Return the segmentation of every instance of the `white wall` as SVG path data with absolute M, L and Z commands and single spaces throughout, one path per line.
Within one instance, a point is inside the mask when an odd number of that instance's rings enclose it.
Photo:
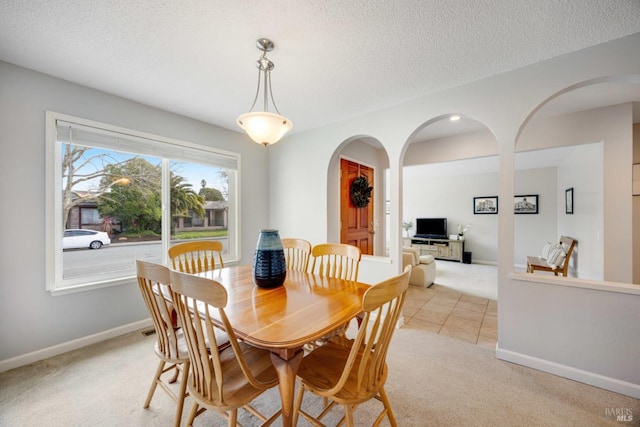
M 404 166 L 411 166 L 432 163 L 447 162 L 455 160 L 477 158 L 492 156 L 497 155 L 498 151 L 497 142 L 494 135 L 487 129 L 482 129 L 477 131 L 464 133 L 451 136 L 436 138 L 422 142 L 418 141 L 414 141 L 408 146 L 404 161 Z M 467 118 L 463 118 L 462 121 L 471 121 Z M 427 125 L 424 129 L 428 129 L 432 125 Z M 438 125 L 439 120 L 433 125 Z
M 515 185 L 515 195 L 538 195 L 538 214 L 521 214 L 515 215 L 514 222 L 515 235 L 514 254 L 515 266 L 521 270 L 526 269 L 527 256 L 540 256 L 545 242 L 557 242 L 559 238 L 559 233 L 557 225 L 558 208 L 557 199 L 557 167 L 541 168 L 521 170 L 516 172 Z
M 603 143 L 598 143 L 574 147 L 572 155 L 567 157 L 563 163 L 558 167 L 558 182 L 557 191 L 558 197 L 557 224 L 558 234 L 570 236 L 578 241 L 574 249 L 574 254 L 569 265 L 571 275 L 586 279 L 605 280 L 603 250 L 604 241 L 603 236 L 604 225 L 603 164 Z M 573 215 L 566 214 L 565 203 L 565 193 L 568 188 L 573 188 Z
M 404 198 L 402 169 L 409 140 L 424 124 L 454 112 L 481 122 L 496 136 L 499 158 L 498 196 L 503 200 L 512 200 L 514 193 L 516 140 L 529 117 L 545 100 L 574 85 L 587 81 L 600 82 L 606 76 L 640 85 L 640 57 L 637 53 L 640 34 L 631 36 L 441 92 L 325 127 L 292 135 L 274 146 L 270 154 L 271 216 L 291 234 L 308 234 L 318 241 L 326 239 L 328 219 L 326 179 L 327 165 L 342 142 L 358 135 L 368 135 L 380 141 L 389 155 L 391 204 L 390 209 L 391 234 L 389 274 L 399 273 Z M 541 275 L 513 275 L 515 215 L 511 209 L 500 209 L 498 216 L 498 356 L 640 398 L 640 381 L 637 361 L 640 354 L 640 340 L 632 339 L 640 334 L 640 291 L 631 285 L 610 283 L 594 286 L 581 279 L 556 279 Z M 604 238 L 618 239 L 631 229 L 631 142 L 623 137 L 612 150 L 604 149 L 604 175 L 611 173 L 616 182 L 605 177 Z M 614 275 L 624 281 L 631 277 L 631 242 L 616 246 L 605 243 L 604 252 L 618 259 L 605 261 L 605 272 L 614 267 Z M 302 226 L 297 218 L 304 217 L 314 227 Z M 596 328 L 588 329 L 594 322 L 584 323 L 590 316 L 598 322 Z M 314 180 L 300 182 L 300 176 L 312 176 Z M 612 347 L 614 342 L 625 342 L 622 346 Z M 528 149 L 518 143 L 518 151 Z M 542 148 L 535 143 L 529 148 Z M 288 191 L 278 191 L 282 185 Z M 618 216 L 613 208 L 622 211 Z M 300 159 L 314 159 L 312 163 Z
M 126 331 L 127 325 L 136 325 L 149 318 L 136 283 L 53 297 L 45 289 L 45 216 L 50 214 L 45 211 L 45 111 L 49 110 L 158 135 L 241 153 L 241 188 L 242 192 L 241 237 L 242 262 L 250 263 L 259 229 L 268 226 L 267 152 L 263 147 L 250 141 L 243 135 L 153 108 L 6 63 L 0 61 L 0 131 L 2 135 L 2 152 L 0 156 L 0 220 L 3 225 L 2 252 L 0 259 L 0 367 L 11 367 L 11 359 L 56 346 L 62 346 L 53 351 L 63 351 L 76 344 L 75 340 L 116 331 Z
M 526 255 L 540 255 L 544 242 L 557 242 L 560 235 L 564 235 L 574 238 L 578 241 L 570 262 L 569 276 L 597 280 L 604 280 L 603 235 L 603 181 L 603 143 L 575 145 L 563 151 L 557 167 L 516 171 L 515 194 L 539 194 L 539 215 L 515 215 L 515 265 L 522 268 L 526 265 Z M 565 214 L 565 190 L 569 188 L 574 188 L 574 215 Z M 524 157 L 528 153 L 518 153 Z
M 583 158 L 579 156 L 573 160 L 567 155 L 567 167 L 563 174 L 558 176 L 558 184 L 564 186 L 559 193 L 559 212 L 564 212 L 564 192 L 566 188 L 574 187 L 574 203 L 582 204 L 574 207 L 576 212 L 571 218 L 560 216 L 568 221 L 561 224 L 563 230 L 571 230 L 578 241 L 577 256 L 582 246 L 583 252 L 589 251 L 594 260 L 603 259 L 603 272 L 598 268 L 591 272 L 584 271 L 584 278 L 602 278 L 609 281 L 632 283 L 632 241 L 630 231 L 632 224 L 631 174 L 632 144 L 632 103 L 626 103 L 532 122 L 528 125 L 518 140 L 516 149 L 520 152 L 532 149 L 582 145 L 602 142 L 602 166 L 587 162 L 583 167 L 577 167 L 575 162 Z M 603 223 L 602 233 L 596 234 L 588 230 L 589 226 L 599 227 L 599 209 L 590 203 L 598 203 L 598 194 L 602 194 L 601 211 Z M 594 178 L 602 167 L 603 183 L 597 182 Z M 594 192 L 602 186 L 602 193 Z M 577 184 L 581 179 L 585 179 L 584 184 Z M 600 240 L 602 245 L 596 246 Z
M 464 250 L 472 253 L 473 263 L 497 264 L 498 244 L 498 216 L 485 214 L 473 215 L 473 196 L 498 196 L 498 173 L 467 174 L 463 172 L 464 162 L 452 162 L 440 164 L 403 167 L 403 212 L 404 220 L 412 220 L 414 225 L 410 233 L 415 234 L 416 218 L 427 217 L 447 217 L 449 234 L 457 234 L 457 224 L 470 225 L 469 229 L 465 234 Z

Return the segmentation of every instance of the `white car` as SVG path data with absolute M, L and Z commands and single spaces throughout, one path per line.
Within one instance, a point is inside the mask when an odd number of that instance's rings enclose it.
M 111 241 L 107 233 L 86 229 L 68 229 L 64 231 L 63 242 L 63 249 L 82 248 L 99 249 L 104 245 L 109 245 Z

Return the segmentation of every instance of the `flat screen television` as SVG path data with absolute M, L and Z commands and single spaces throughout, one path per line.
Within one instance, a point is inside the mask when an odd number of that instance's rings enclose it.
M 416 232 L 415 237 L 426 238 L 437 238 L 446 239 L 448 238 L 447 229 L 447 218 L 416 218 Z

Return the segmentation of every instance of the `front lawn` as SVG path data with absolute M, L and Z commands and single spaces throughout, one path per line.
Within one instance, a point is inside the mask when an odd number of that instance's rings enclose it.
M 225 237 L 228 235 L 228 231 L 226 229 L 222 230 L 210 230 L 196 231 L 180 232 L 173 235 L 171 237 L 172 240 L 181 240 L 198 239 L 202 239 L 216 237 Z
M 124 232 L 117 235 L 112 238 L 112 243 L 130 243 L 135 242 L 156 241 L 161 240 L 161 235 L 149 230 L 134 232 Z M 180 232 L 171 236 L 171 240 L 193 240 L 220 237 L 225 237 L 229 234 L 226 229 L 224 230 L 209 230 Z

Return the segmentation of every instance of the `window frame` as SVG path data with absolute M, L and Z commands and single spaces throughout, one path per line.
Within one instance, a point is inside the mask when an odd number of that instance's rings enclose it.
M 58 140 L 58 122 L 64 122 L 83 127 L 90 127 L 105 133 L 115 138 L 119 134 L 132 138 L 150 141 L 159 147 L 184 152 L 184 157 L 173 155 L 169 157 L 151 153 L 161 160 L 163 168 L 169 169 L 169 162 L 174 161 L 192 162 L 199 154 L 212 158 L 220 155 L 221 162 L 230 160 L 235 163 L 235 169 L 227 168 L 229 172 L 229 214 L 227 228 L 229 232 L 228 253 L 223 256 L 225 264 L 231 264 L 238 261 L 240 256 L 240 231 L 239 227 L 240 201 L 240 182 L 241 154 L 237 153 L 147 133 L 46 110 L 45 125 L 45 213 L 45 259 L 46 274 L 45 287 L 53 296 L 130 283 L 135 280 L 135 272 L 126 274 L 106 273 L 65 280 L 63 276 L 63 262 L 62 239 L 63 235 L 62 200 L 62 159 L 61 146 L 65 143 Z M 170 229 L 171 223 L 169 198 L 170 198 L 169 174 L 165 173 L 162 179 L 162 238 L 161 242 L 162 262 L 168 266 L 168 249 L 170 245 Z M 97 143 L 90 145 L 97 148 L 116 149 L 113 145 Z M 131 154 L 150 154 L 135 152 Z

